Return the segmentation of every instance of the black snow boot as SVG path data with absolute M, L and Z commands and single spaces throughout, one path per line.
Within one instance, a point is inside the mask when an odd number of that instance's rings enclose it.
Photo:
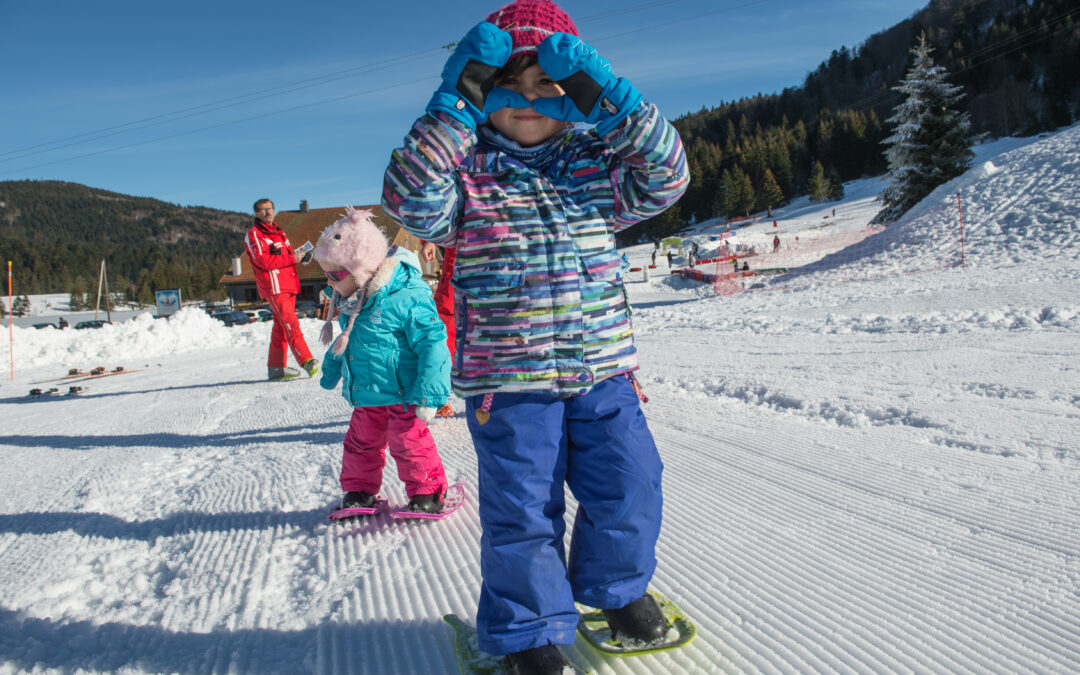
M 358 491 L 354 492 L 348 492 L 341 498 L 340 509 L 353 508 L 370 508 L 374 507 L 376 500 L 376 496 L 363 491 Z
M 649 643 L 658 641 L 664 637 L 670 626 L 655 599 L 649 593 L 621 608 L 602 610 L 613 636 L 617 640 Z
M 557 647 L 550 644 L 506 655 L 511 675 L 563 675 L 565 667 L 570 665 Z
M 407 509 L 411 512 L 415 512 L 436 514 L 441 511 L 443 505 L 442 492 L 427 494 L 418 494 L 413 496 L 410 500 Z

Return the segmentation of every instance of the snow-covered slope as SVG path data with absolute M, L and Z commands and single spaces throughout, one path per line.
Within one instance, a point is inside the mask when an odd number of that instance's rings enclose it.
M 855 283 L 833 284 L 830 270 L 805 276 L 801 287 L 712 298 L 711 290 L 664 274 L 630 284 L 650 426 L 664 457 L 665 515 L 654 587 L 679 601 L 700 627 L 697 642 L 677 652 L 634 659 L 605 659 L 579 641 L 567 654 L 594 673 L 844 672 L 1078 672 L 1080 665 L 1080 354 L 1079 126 L 996 153 L 984 148 L 975 169 L 921 203 L 902 241 L 915 247 L 935 236 L 934 210 L 960 192 L 967 207 L 967 267 Z M 324 517 L 338 496 L 336 477 L 349 410 L 339 396 L 306 380 L 273 384 L 263 381 L 268 324 L 229 329 L 192 311 L 169 320 L 138 319 L 94 332 L 14 329 L 15 373 L 0 383 L 0 454 L 0 672 L 177 672 L 454 673 L 447 612 L 472 617 L 480 585 L 474 459 L 464 419 L 438 420 L 432 426 L 450 477 L 468 480 L 470 493 L 461 511 L 445 521 L 401 524 L 382 517 L 340 527 Z M 863 228 L 874 214 L 871 181 L 849 187 L 846 202 L 819 206 L 797 202 L 779 215 L 788 234 L 821 222 L 822 211 L 836 207 L 836 219 Z M 146 370 L 90 381 L 81 396 L 31 399 L 24 395 L 37 381 L 96 364 Z M 391 465 L 383 490 L 392 502 L 406 499 Z M 648 257 L 650 246 L 627 251 L 635 261 Z M 313 344 L 320 324 L 302 322 Z

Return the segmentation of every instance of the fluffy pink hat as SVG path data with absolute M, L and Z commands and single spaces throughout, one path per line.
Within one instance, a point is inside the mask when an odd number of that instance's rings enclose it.
M 550 35 L 558 32 L 579 35 L 576 26 L 567 14 L 553 2 L 549 0 L 517 0 L 497 10 L 487 17 L 486 21 L 494 24 L 511 35 L 513 44 L 512 56 L 527 52 L 535 52 L 538 45 Z
M 318 239 L 313 256 L 320 263 L 327 263 L 348 270 L 365 296 L 367 285 L 387 257 L 388 243 L 383 231 L 371 220 L 371 212 L 367 210 L 357 210 L 347 205 L 345 215 L 324 230 Z M 339 356 L 344 351 L 356 315 L 354 313 L 342 334 L 334 344 L 333 352 Z M 320 337 L 324 344 L 329 344 L 333 333 L 333 318 L 329 315 Z M 334 301 L 338 297 L 335 290 Z
M 366 210 L 357 210 L 347 206 L 345 215 L 324 230 L 321 234 L 314 250 L 314 258 L 320 262 L 326 262 L 349 271 L 362 289 L 375 273 L 386 257 L 389 245 L 383 231 L 371 220 L 371 212 Z

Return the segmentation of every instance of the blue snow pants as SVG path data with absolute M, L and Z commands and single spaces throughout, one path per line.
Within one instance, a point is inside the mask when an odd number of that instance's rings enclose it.
M 574 643 L 578 617 L 574 600 L 601 609 L 618 608 L 644 595 L 656 567 L 655 546 L 660 530 L 662 506 L 661 475 L 663 467 L 631 381 L 621 374 L 598 383 L 587 394 L 565 398 L 532 394 L 498 393 L 493 395 L 489 421 L 481 426 L 475 416 L 484 396 L 468 397 L 466 415 L 478 457 L 482 585 L 477 617 L 479 647 L 499 656 L 543 645 Z M 564 481 L 578 503 L 570 541 L 569 561 L 564 550 Z

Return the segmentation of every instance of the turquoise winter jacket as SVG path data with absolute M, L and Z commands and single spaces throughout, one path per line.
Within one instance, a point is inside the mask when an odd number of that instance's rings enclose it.
M 447 401 L 450 389 L 450 356 L 446 342 L 446 330 L 437 313 L 430 287 L 422 278 L 419 260 L 411 251 L 394 246 L 369 283 L 367 300 L 359 309 L 345 349 L 339 357 L 328 349 L 324 357 L 320 385 L 326 389 L 334 389 L 341 380 L 343 397 L 352 407 L 369 407 L 402 404 L 439 408 Z M 344 331 L 350 316 L 343 312 L 339 317 L 339 327 Z

